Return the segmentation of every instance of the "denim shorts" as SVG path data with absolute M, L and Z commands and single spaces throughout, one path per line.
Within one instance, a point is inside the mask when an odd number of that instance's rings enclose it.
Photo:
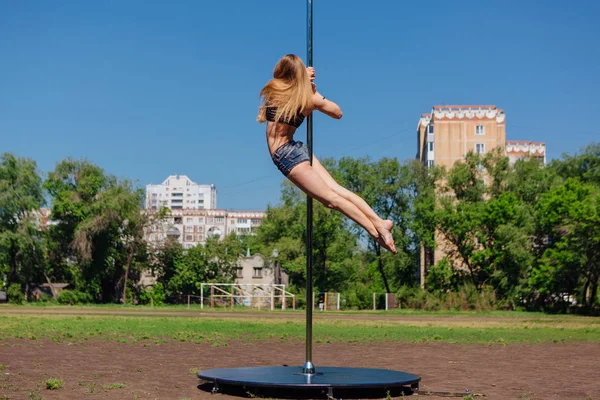
M 308 153 L 308 147 L 303 143 L 298 141 L 298 142 L 292 140 L 279 147 L 272 155 L 272 160 L 279 170 L 286 176 L 289 174 L 294 167 L 303 162 L 310 161 Z

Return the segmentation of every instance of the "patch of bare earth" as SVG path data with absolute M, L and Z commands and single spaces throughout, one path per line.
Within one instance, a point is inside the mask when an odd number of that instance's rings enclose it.
M 137 399 L 234 399 L 226 395 L 215 396 L 197 388 L 196 371 L 213 368 L 273 365 L 302 365 L 304 361 L 304 344 L 300 342 L 230 342 L 224 347 L 213 347 L 209 344 L 198 344 L 175 342 L 160 344 L 128 344 L 105 341 L 92 341 L 81 344 L 56 343 L 49 341 L 20 339 L 0 342 L 0 399 Z M 334 344 L 314 344 L 313 355 L 316 366 L 350 366 L 395 369 L 413 373 L 422 376 L 421 391 L 461 392 L 468 388 L 472 393 L 485 395 L 487 399 L 600 399 L 600 344 L 583 343 L 497 346 L 465 345 L 437 343 L 429 344 L 396 344 L 356 345 Z M 57 390 L 46 390 L 45 381 L 51 377 L 63 379 L 64 387 Z M 437 396 L 425 396 L 426 400 L 441 398 Z

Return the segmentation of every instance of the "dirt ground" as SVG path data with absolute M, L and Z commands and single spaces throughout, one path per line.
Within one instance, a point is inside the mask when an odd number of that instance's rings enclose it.
M 227 347 L 213 347 L 209 344 L 198 344 L 173 342 L 159 345 L 128 344 L 105 341 L 92 341 L 81 344 L 54 343 L 50 341 L 20 339 L 0 343 L 0 381 L 0 399 L 196 399 L 229 400 L 237 397 L 210 394 L 208 384 L 198 388 L 197 371 L 211 368 L 274 365 L 302 365 L 304 360 L 304 342 L 261 342 L 251 343 L 229 342 Z M 405 344 L 389 343 L 377 345 L 315 344 L 313 351 L 315 366 L 354 366 L 402 370 L 422 376 L 420 391 L 449 392 L 464 392 L 467 388 L 471 393 L 485 395 L 487 399 L 600 399 L 600 344 L 558 344 L 491 346 L 435 343 L 429 344 Z M 47 390 L 44 383 L 50 376 L 63 379 L 64 387 L 57 390 Z M 422 399 L 441 399 L 441 396 L 421 394 Z

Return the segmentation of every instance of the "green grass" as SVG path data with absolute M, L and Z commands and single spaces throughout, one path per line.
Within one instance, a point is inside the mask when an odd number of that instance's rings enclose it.
M 303 340 L 305 333 L 305 326 L 302 318 L 263 318 L 259 315 L 252 319 L 234 316 L 229 318 L 174 316 L 144 316 L 64 315 L 16 314 L 4 315 L 0 313 L 0 340 L 13 339 L 37 340 L 48 339 L 58 342 L 80 342 L 97 339 L 150 345 L 168 341 L 209 343 L 216 347 L 227 346 L 227 341 L 245 341 L 268 340 L 280 341 Z M 410 343 L 421 342 L 470 343 L 500 345 L 519 343 L 577 342 L 600 342 L 600 318 L 564 316 L 527 315 L 520 319 L 494 314 L 491 318 L 487 316 L 468 318 L 407 318 L 399 320 L 347 319 L 315 319 L 314 324 L 314 343 L 340 342 L 345 343 L 370 343 L 386 341 Z M 469 313 L 461 313 L 456 316 L 465 316 Z

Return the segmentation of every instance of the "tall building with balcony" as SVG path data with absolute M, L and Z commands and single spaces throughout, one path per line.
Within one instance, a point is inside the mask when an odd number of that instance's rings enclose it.
M 198 184 L 192 181 L 185 175 L 171 175 L 160 184 L 150 184 L 146 186 L 146 208 L 152 210 L 157 210 L 165 207 L 172 210 L 193 209 L 213 209 L 217 208 L 217 191 L 215 186 L 211 184 Z

